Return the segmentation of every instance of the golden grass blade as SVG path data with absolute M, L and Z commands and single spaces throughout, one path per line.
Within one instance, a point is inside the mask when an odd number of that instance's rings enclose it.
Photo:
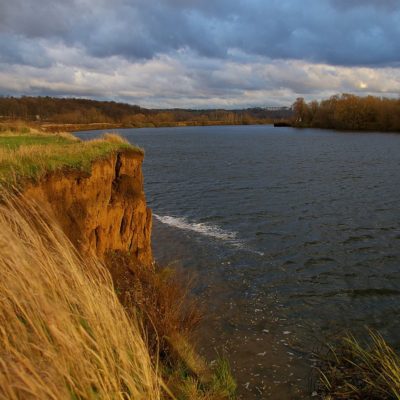
M 103 266 L 95 260 L 82 261 L 58 226 L 31 205 L 6 195 L 0 208 L 0 399 L 127 399 L 160 399 L 160 382 L 153 366 L 138 322 L 126 315 L 114 292 L 110 276 Z

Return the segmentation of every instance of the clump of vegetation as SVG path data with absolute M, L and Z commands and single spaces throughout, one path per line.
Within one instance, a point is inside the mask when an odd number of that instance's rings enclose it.
M 236 391 L 236 383 L 232 376 L 228 361 L 224 358 L 219 358 L 211 368 L 207 363 L 196 351 L 193 345 L 193 334 L 202 317 L 201 308 L 196 300 L 190 296 L 190 281 L 175 271 L 168 268 L 161 268 L 156 265 L 152 268 L 136 265 L 128 252 L 109 252 L 106 258 L 106 266 L 110 270 L 118 297 L 129 313 L 138 314 L 142 319 L 147 335 L 148 343 L 153 359 L 158 359 L 162 367 L 162 376 L 166 385 L 179 400 L 210 400 L 233 399 Z
M 379 333 L 369 332 L 369 344 L 362 344 L 351 335 L 347 335 L 337 346 L 330 346 L 327 355 L 319 356 L 320 360 L 319 373 L 319 388 L 325 399 L 385 400 L 400 400 L 400 357 L 386 342 Z
M 89 171 L 93 160 L 103 158 L 113 152 L 125 149 L 133 149 L 143 154 L 143 150 L 131 145 L 122 138 L 115 134 L 105 134 L 102 138 L 88 141 L 81 141 L 70 133 L 54 134 L 48 134 L 26 127 L 29 131 L 22 133 L 8 129 L 0 132 L 0 180 L 6 183 L 18 183 L 24 179 L 36 180 L 41 178 L 44 174 L 65 168 L 70 168 Z
M 226 400 L 235 398 L 236 385 L 226 359 L 220 358 L 210 367 L 196 352 L 190 341 L 190 334 L 199 321 L 200 316 L 193 301 L 185 304 L 187 290 L 168 270 L 134 269 L 134 278 L 122 272 L 129 256 L 116 253 L 108 261 L 108 266 L 123 265 L 120 271 L 111 270 L 112 274 L 95 259 L 82 260 L 57 224 L 32 204 L 3 193 L 0 208 L 0 327 L 0 397 L 10 399 L 109 399 L 128 399 Z
M 201 321 L 202 315 L 198 302 L 189 296 L 190 283 L 171 269 L 166 268 L 142 266 L 135 263 L 129 253 L 120 251 L 107 254 L 105 264 L 110 271 L 120 300 L 128 309 L 138 310 L 144 319 L 146 329 L 149 333 L 150 344 L 154 351 L 159 347 L 163 350 L 165 356 L 172 357 L 169 342 L 176 336 L 189 337 Z
M 116 296 L 109 273 L 101 264 L 94 260 L 82 260 L 55 222 L 42 215 L 29 204 L 15 199 L 3 198 L 0 210 L 0 397 L 6 399 L 160 399 L 161 393 L 159 377 L 142 336 L 142 329 L 133 313 L 128 316 Z
M 325 100 L 306 103 L 303 98 L 298 98 L 293 105 L 294 112 L 293 123 L 297 126 L 345 130 L 394 131 L 400 131 L 400 99 L 393 99 L 371 96 L 361 97 L 350 94 L 342 94 L 341 96 L 337 95 Z
M 125 144 L 129 144 L 130 143 L 126 139 L 119 135 L 115 133 L 106 133 L 102 135 L 102 140 L 103 140 L 109 143 Z
M 185 365 L 179 365 L 165 375 L 166 383 L 178 400 L 232 400 L 236 398 L 236 390 L 237 386 L 235 381 L 232 376 L 229 363 L 226 358 L 220 357 L 215 362 L 211 369 L 212 376 L 209 381 L 203 382 L 189 373 Z

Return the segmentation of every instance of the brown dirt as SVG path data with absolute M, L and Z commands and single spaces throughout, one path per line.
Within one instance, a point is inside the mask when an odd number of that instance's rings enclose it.
M 143 187 L 142 163 L 144 155 L 132 150 L 123 150 L 105 159 L 94 161 L 90 173 L 73 170 L 50 173 L 37 184 L 31 184 L 26 187 L 23 194 L 27 198 L 33 200 L 43 206 L 54 215 L 69 238 L 81 254 L 95 254 L 102 260 L 107 251 L 118 250 L 129 252 L 135 261 L 143 265 L 149 265 L 153 262 L 151 247 L 151 239 L 152 217 L 151 210 L 147 207 Z

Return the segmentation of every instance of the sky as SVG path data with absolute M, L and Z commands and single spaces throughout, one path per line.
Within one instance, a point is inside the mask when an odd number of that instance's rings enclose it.
M 152 108 L 232 108 L 291 105 L 298 96 L 309 100 L 326 98 L 339 93 L 396 97 L 400 96 L 400 0 L 0 0 L 0 95 L 45 95 L 63 97 L 79 97 L 120 101 Z

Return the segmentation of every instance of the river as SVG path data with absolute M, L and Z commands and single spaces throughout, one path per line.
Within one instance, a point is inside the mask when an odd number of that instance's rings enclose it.
M 400 135 L 383 133 L 352 133 L 266 126 L 221 126 L 217 127 L 199 127 L 128 129 L 116 130 L 130 141 L 145 149 L 144 175 L 147 200 L 154 213 L 153 246 L 155 256 L 160 264 L 169 265 L 196 275 L 196 294 L 203 300 L 206 314 L 198 345 L 212 359 L 223 348 L 231 361 L 242 399 L 305 399 L 312 391 L 312 351 L 318 350 L 323 342 L 350 329 L 357 334 L 365 334 L 365 326 L 378 329 L 391 344 L 400 347 L 400 322 L 397 317 L 400 310 Z M 97 136 L 101 131 L 90 131 L 77 134 L 86 138 Z

